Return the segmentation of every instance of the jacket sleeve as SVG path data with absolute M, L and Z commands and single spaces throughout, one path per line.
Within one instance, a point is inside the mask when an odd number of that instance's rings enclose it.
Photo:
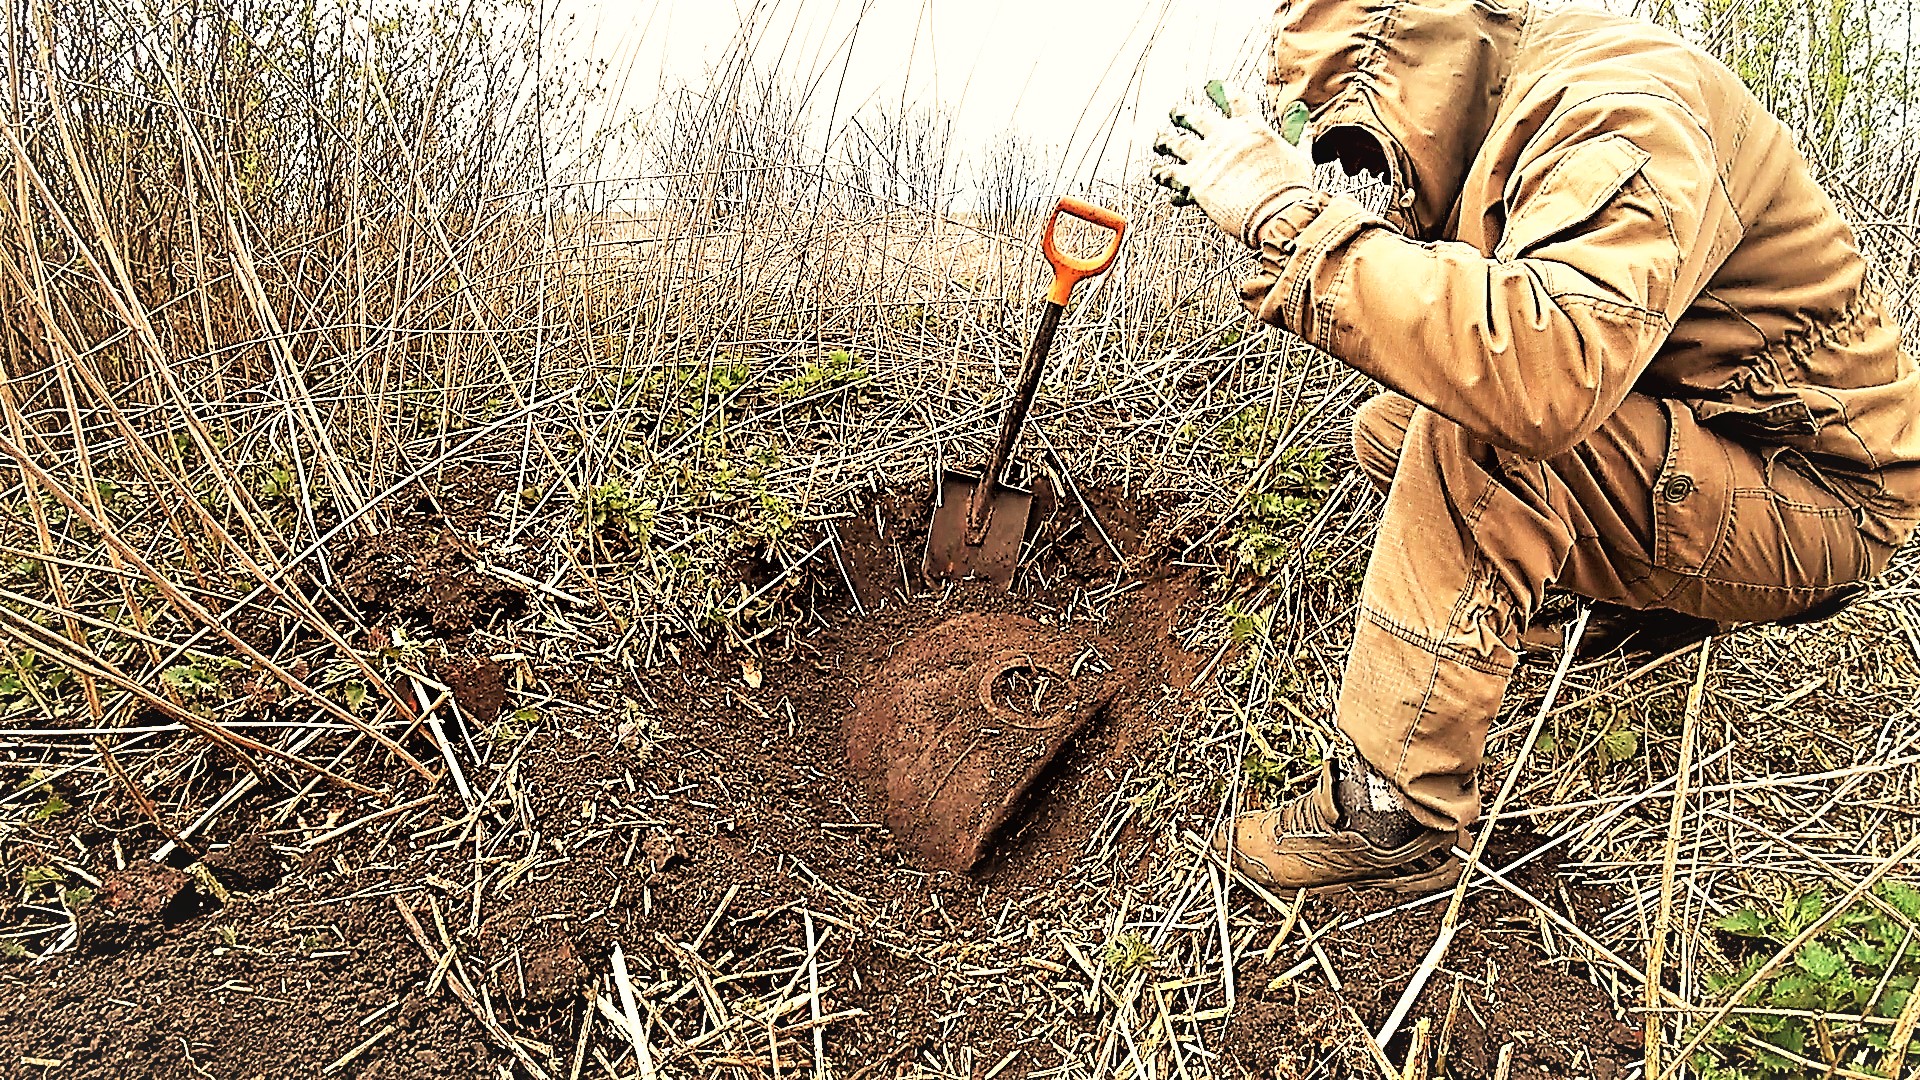
M 1535 459 L 1562 453 L 1584 439 L 1617 408 L 1737 238 L 1738 224 L 1719 183 L 1712 141 L 1678 104 L 1637 96 L 1589 100 L 1565 109 L 1536 135 L 1518 163 L 1485 231 L 1501 239 L 1491 253 L 1457 242 L 1424 244 L 1409 238 L 1350 199 L 1317 193 L 1262 222 L 1257 236 L 1261 272 L 1241 288 L 1248 308 L 1495 445 Z

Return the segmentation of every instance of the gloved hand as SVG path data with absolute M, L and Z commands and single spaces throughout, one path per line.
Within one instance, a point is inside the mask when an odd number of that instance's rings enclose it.
M 1151 178 L 1173 191 L 1176 205 L 1197 203 L 1222 230 L 1252 246 L 1258 226 L 1264 222 L 1268 210 L 1284 205 L 1312 188 L 1314 163 L 1304 136 L 1296 147 L 1265 122 L 1256 100 L 1241 87 L 1226 92 L 1216 82 L 1207 88 L 1214 104 L 1189 101 L 1171 110 L 1172 123 L 1185 131 L 1160 135 L 1155 150 L 1175 160 L 1154 166 Z M 1300 135 L 1304 109 L 1286 119 L 1291 134 Z

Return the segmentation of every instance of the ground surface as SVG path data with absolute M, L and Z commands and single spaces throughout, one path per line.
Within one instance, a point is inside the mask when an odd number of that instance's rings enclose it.
M 880 503 L 842 525 L 843 586 L 819 591 L 812 628 L 716 651 L 677 650 L 679 663 L 636 673 L 595 660 L 586 644 L 452 645 L 437 671 L 465 708 L 470 801 L 446 781 L 431 790 L 393 764 L 393 803 L 321 792 L 286 816 L 283 792 L 246 792 L 201 838 L 210 875 L 145 861 L 157 835 L 125 804 L 90 807 L 72 845 L 99 886 L 81 910 L 77 950 L 0 970 L 0 1057 L 13 1075 L 314 1076 L 635 1075 L 635 1051 L 611 957 L 622 954 L 653 1067 L 665 1075 L 730 1068 L 764 1076 L 830 1064 L 836 1076 L 1032 1075 L 1091 1058 L 1124 1070 L 1132 1052 L 1102 1016 L 1145 993 L 1188 1015 L 1176 1052 L 1207 1055 L 1212 1070 L 1260 1075 L 1379 1075 L 1356 1033 L 1383 1021 L 1436 929 L 1441 903 L 1351 925 L 1400 899 L 1363 894 L 1307 904 L 1296 920 L 1241 891 L 1230 902 L 1231 933 L 1244 937 L 1232 1011 L 1218 988 L 1185 1000 L 1150 945 L 1128 949 L 1129 896 L 1175 863 L 1221 882 L 1175 829 L 1137 829 L 1119 788 L 1201 710 L 1191 683 L 1204 658 L 1184 652 L 1170 633 L 1204 582 L 1154 568 L 1152 516 L 1094 493 L 1109 536 L 1145 566 L 1113 587 L 1112 556 L 1078 510 L 1044 497 L 1036 588 L 1010 597 L 972 586 L 909 596 L 926 508 L 908 499 Z M 1091 712 L 968 874 L 932 868 L 917 836 L 888 831 L 884 781 L 850 767 L 845 727 L 861 709 L 911 709 L 934 682 L 900 683 L 898 654 L 945 653 L 956 666 L 971 654 L 1042 638 Z M 1456 1076 L 1487 1075 L 1501 1046 L 1515 1045 L 1515 1076 L 1623 1076 L 1636 1038 L 1525 905 L 1483 893 L 1414 1015 L 1432 1017 Z M 522 608 L 520 594 L 477 583 L 453 540 L 425 526 L 411 538 L 364 545 L 347 560 L 347 589 L 372 615 L 465 632 Z M 1525 869 L 1520 883 L 1583 920 L 1606 899 L 1567 891 L 1544 860 Z M 543 719 L 509 742 L 494 719 L 528 701 Z M 1159 811 L 1203 830 L 1216 805 L 1205 796 Z M 1172 1017 L 1138 1036 L 1155 1045 L 1176 1030 Z M 1122 932 L 1101 941 L 1088 914 Z

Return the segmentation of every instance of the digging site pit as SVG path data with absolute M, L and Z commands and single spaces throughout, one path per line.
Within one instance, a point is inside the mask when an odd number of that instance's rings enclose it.
M 1113 1014 L 1185 969 L 1147 949 L 1132 970 L 1118 942 L 1152 933 L 1161 915 L 1138 916 L 1214 818 L 1225 776 L 1184 784 L 1150 816 L 1134 793 L 1202 729 L 1204 694 L 1190 688 L 1205 659 L 1182 650 L 1173 634 L 1212 602 L 1199 575 L 1172 572 L 1154 511 L 1113 494 L 1082 490 L 1106 535 L 1128 555 L 1131 577 L 1116 585 L 1114 557 L 1075 501 L 1039 487 L 1031 558 L 1014 594 L 970 584 L 932 591 L 916 578 L 929 509 L 922 497 L 882 497 L 839 525 L 841 564 L 812 572 L 798 595 L 808 631 L 768 633 L 738 649 L 662 645 L 673 664 L 624 664 L 617 650 L 525 629 L 526 598 L 474 573 L 472 553 L 424 522 L 415 542 L 377 541 L 341 566 L 377 637 L 410 620 L 445 635 L 435 672 L 473 719 L 448 735 L 481 758 L 467 766 L 478 815 L 449 787 L 399 777 L 389 803 L 318 789 L 287 813 L 285 792 L 248 791 L 195 838 L 205 856 L 107 871 L 74 950 L 11 972 L 0 1001 L 0 1054 L 60 1063 L 66 1076 L 320 1076 L 410 1077 L 640 1075 L 610 959 L 619 950 L 659 1074 L 789 1075 L 827 1061 L 848 1080 L 919 1075 L 1023 1076 L 1116 1054 Z M 1201 1019 L 1213 1076 L 1376 1076 L 1357 1034 L 1383 1020 L 1438 926 L 1439 904 L 1355 924 L 1393 902 L 1365 893 L 1310 901 L 1302 919 L 1322 932 L 1261 951 L 1285 917 L 1237 889 L 1228 896 L 1236 933 L 1245 935 L 1235 1010 Z M 1474 896 L 1447 972 L 1428 985 L 1414 1016 L 1455 1015 L 1454 1076 L 1489 1075 L 1500 1047 L 1515 1043 L 1514 1076 L 1621 1076 L 1637 1055 L 1632 1035 L 1572 960 L 1543 953 L 1525 910 L 1500 894 Z M 144 851 L 162 840 L 133 806 L 105 800 L 75 825 L 81 846 Z M 1576 919 L 1597 917 L 1609 898 L 1567 889 L 1544 859 L 1517 875 L 1537 895 L 1562 896 Z M 495 738 L 517 708 L 538 708 L 545 726 L 509 744 Z M 405 810 L 340 829 L 393 804 Z

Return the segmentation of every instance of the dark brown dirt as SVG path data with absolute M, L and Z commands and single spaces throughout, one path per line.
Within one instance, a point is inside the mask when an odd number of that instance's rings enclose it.
M 1502 1046 L 1514 1045 L 1514 1080 L 1618 1080 L 1640 1063 L 1640 1034 L 1614 1017 L 1612 1001 L 1585 979 L 1582 963 L 1547 954 L 1536 914 L 1505 891 L 1471 897 L 1446 957 L 1409 1015 L 1431 1017 L 1436 1049 L 1457 984 L 1462 993 L 1444 1046 L 1448 1075 L 1463 1078 L 1491 1077 Z M 1283 947 L 1274 962 L 1243 965 L 1243 1003 L 1230 1028 L 1227 1050 L 1241 1069 L 1256 1076 L 1304 1077 L 1322 1062 L 1333 1064 L 1333 1077 L 1371 1080 L 1379 1075 L 1360 1035 L 1360 1024 L 1373 1033 L 1385 1022 L 1437 934 L 1445 903 L 1434 903 L 1350 929 L 1330 931 L 1320 940 L 1343 984 L 1335 995 L 1317 967 L 1288 982 L 1275 979 L 1299 960 L 1296 949 Z M 1405 899 L 1376 892 L 1355 892 L 1308 904 L 1307 917 L 1316 927 L 1391 908 Z M 1561 888 L 1551 859 L 1523 867 L 1516 882 L 1538 897 L 1560 896 Z M 1568 887 L 1563 898 L 1575 923 L 1595 920 L 1607 905 L 1602 895 Z M 1516 837 L 1498 837 L 1490 846 L 1489 863 L 1498 867 L 1531 845 Z M 1404 1061 L 1412 1020 L 1387 1049 L 1394 1062 Z
M 176 869 L 142 860 L 128 866 L 125 870 L 105 875 L 92 903 L 86 905 L 80 925 L 80 946 L 93 954 L 111 954 L 152 945 L 163 937 L 168 930 L 187 921 L 199 912 L 204 903 L 193 881 Z
M 286 868 L 263 833 L 255 832 L 247 835 L 223 850 L 209 856 L 205 861 L 218 881 L 229 890 L 244 892 L 259 892 L 273 888 L 285 877 Z
M 866 614 L 854 613 L 836 565 L 810 580 L 808 595 L 834 616 L 814 634 L 776 633 L 731 650 L 680 650 L 677 668 L 630 673 L 611 663 L 547 661 L 538 691 L 582 707 L 544 722 L 525 744 L 494 746 L 468 779 L 494 796 L 477 821 L 446 784 L 424 807 L 306 851 L 309 840 L 386 805 L 319 789 L 283 824 L 272 818 L 290 792 L 255 792 L 196 838 L 230 899 L 219 908 L 177 872 L 135 859 L 162 839 L 120 800 L 80 809 L 73 829 L 105 884 L 82 918 L 81 948 L 35 965 L 0 964 L 0 1062 L 59 1060 L 61 1077 L 490 1077 L 511 1060 L 446 988 L 448 978 L 470 983 L 505 1027 L 544 1056 L 568 1059 L 583 1018 L 583 989 L 606 991 L 609 953 L 619 945 L 638 984 L 672 989 L 731 973 L 725 992 L 772 1000 L 785 991 L 785 972 L 805 950 L 807 917 L 821 946 L 826 1007 L 848 1014 L 822 1030 L 828 1056 L 880 1080 L 933 1046 L 972 1046 L 984 1069 L 1024 1035 L 999 1003 L 955 1001 L 946 974 L 952 964 L 1019 964 L 1033 948 L 995 944 L 1008 913 L 1059 900 L 1061 871 L 1082 855 L 1118 782 L 1194 705 L 1184 691 L 1202 659 L 1180 651 L 1168 633 L 1202 585 L 1192 578 L 1151 579 L 1122 598 L 1101 626 L 1062 618 L 1075 587 L 1114 581 L 1118 566 L 1072 500 L 1039 485 L 1030 560 L 1016 596 L 965 585 L 946 597 L 911 581 L 927 521 L 925 499 L 893 497 L 840 524 L 840 553 Z M 1032 797 L 1013 801 L 969 873 L 940 870 L 913 841 L 886 829 L 885 802 L 850 764 L 846 719 L 884 699 L 897 716 L 919 707 L 912 687 L 940 693 L 937 660 L 989 655 L 1013 633 L 1055 669 L 1095 653 L 1070 690 L 1091 705 L 1067 737 L 1031 740 L 1051 761 L 1034 770 L 1017 745 L 1005 758 Z M 1482 896 L 1420 1011 L 1438 1016 L 1458 975 L 1473 1001 L 1474 1022 L 1456 1021 L 1454 1076 L 1475 1076 L 1506 1039 L 1520 1048 L 1521 1075 L 1615 1076 L 1593 1063 L 1627 1061 L 1603 998 L 1541 951 L 1510 907 Z M 1274 972 L 1250 964 L 1224 1048 L 1232 1061 L 1268 1077 L 1285 1054 L 1316 1064 L 1352 1051 L 1347 1024 L 1377 1025 L 1431 936 L 1437 907 L 1326 938 L 1346 985 L 1336 996 L 1313 974 L 1268 990 Z M 369 626 L 408 621 L 454 638 L 517 610 L 522 598 L 476 572 L 459 540 L 434 526 L 364 541 L 336 565 Z M 1152 509 L 1083 491 L 1138 574 Z M 506 707 L 504 676 L 454 660 L 438 669 L 477 721 L 497 691 Z M 1052 690 L 992 679 L 986 696 L 1017 717 L 1065 708 Z M 340 767 L 352 776 L 391 776 L 395 803 L 424 794 L 385 757 L 364 747 Z M 397 901 L 457 945 L 454 967 L 439 968 L 398 916 Z M 657 994 L 661 1021 L 680 1032 L 701 1030 L 703 993 Z M 780 1039 L 780 1072 L 812 1068 L 809 1032 Z M 117 842 L 130 854 L 126 876 L 102 873 L 97 860 Z M 746 1074 L 768 1075 L 765 1041 L 741 1052 Z M 1048 1063 L 1028 1054 L 1000 1075 L 1011 1079 Z M 1122 831 L 1115 845 L 1155 859 L 1147 842 Z M 329 1073 L 322 1071 L 371 1038 L 371 1047 Z M 1557 896 L 1546 870 L 1525 883 Z M 41 861 L 77 850 L 57 837 Z M 1336 915 L 1315 903 L 1316 926 Z M 590 1057 L 582 1075 L 606 1075 Z
M 501 662 L 484 657 L 451 660 L 443 663 L 439 672 L 441 678 L 450 688 L 462 712 L 469 721 L 484 726 L 493 724 L 498 718 L 506 701 L 507 693 L 506 678 L 507 670 Z
M 361 617 L 373 626 L 392 620 L 425 628 L 440 636 L 460 639 L 477 627 L 514 617 L 526 610 L 523 592 L 475 570 L 476 552 L 464 541 L 431 520 L 409 519 L 376 536 L 353 538 L 336 565 L 342 592 L 358 606 Z

